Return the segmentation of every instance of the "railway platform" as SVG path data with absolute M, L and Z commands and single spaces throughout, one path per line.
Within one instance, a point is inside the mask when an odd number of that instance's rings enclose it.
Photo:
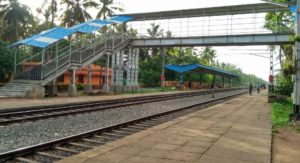
M 267 97 L 263 94 L 250 96 L 244 95 L 184 116 L 175 119 L 132 135 L 107 144 L 102 146 L 59 161 L 59 163 L 113 163 L 117 162 L 136 163 L 179 163 L 183 162 L 212 163 L 267 163 L 271 162 L 271 135 L 272 131 L 271 116 L 271 107 L 267 102 Z

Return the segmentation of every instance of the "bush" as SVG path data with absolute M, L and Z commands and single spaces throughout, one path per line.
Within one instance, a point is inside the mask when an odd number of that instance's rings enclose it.
M 85 86 L 83 85 L 85 84 L 79 83 L 76 85 L 77 89 L 77 90 L 82 91 L 80 90 L 84 90 Z

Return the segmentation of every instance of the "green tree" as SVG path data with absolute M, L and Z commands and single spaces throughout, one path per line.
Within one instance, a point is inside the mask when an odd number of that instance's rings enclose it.
M 147 29 L 147 32 L 150 38 L 157 38 L 163 36 L 163 29 L 160 29 L 160 25 L 157 25 L 154 23 L 149 24 L 151 25 L 151 28 Z
M 264 27 L 270 30 L 275 33 L 282 33 L 284 32 L 293 33 L 294 31 L 295 22 L 294 24 L 292 13 L 289 11 L 281 11 L 279 12 L 269 12 L 266 16 L 265 18 L 266 22 Z M 294 50 L 294 45 L 280 45 L 280 50 L 279 57 L 281 65 L 281 71 L 277 78 L 278 79 L 283 81 L 277 81 L 277 83 L 283 83 L 287 84 L 292 85 L 291 76 L 291 75 L 295 73 L 295 69 Z M 290 2 L 290 0 L 272 0 L 275 2 Z M 284 57 L 283 57 L 281 52 L 283 52 Z
M 96 17 L 100 19 L 106 20 L 108 16 L 109 17 L 115 15 L 116 10 L 117 11 L 119 11 L 123 12 L 124 10 L 123 8 L 116 5 L 113 1 L 114 0 L 99 0 L 100 2 L 100 7 L 98 8 L 99 10 L 99 12 L 98 12 Z
M 216 51 L 211 47 L 206 47 L 200 54 L 200 62 L 205 65 L 209 66 L 209 65 L 213 64 L 214 60 L 216 57 Z
M 0 82 L 2 83 L 6 82 L 11 78 L 13 66 L 13 55 L 10 49 L 6 48 L 8 45 L 8 44 L 1 40 L 0 41 L 0 74 Z
M 45 18 L 45 23 L 44 23 L 46 27 L 47 30 L 49 28 L 55 26 L 55 22 L 54 22 L 57 15 L 56 14 L 57 10 L 58 11 L 57 1 L 55 0 L 51 0 L 49 3 L 49 0 L 44 0 L 44 1 L 41 7 L 36 9 L 39 14 L 42 14 Z M 51 20 L 50 22 L 50 18 L 51 16 Z
M 1 2 L 5 2 L 7 3 L 1 5 L 0 8 L 0 15 L 3 19 L 5 29 L 4 30 L 5 35 L 4 36 L 5 39 L 13 42 L 17 41 L 21 37 L 25 37 L 28 26 L 33 21 L 33 17 L 29 8 L 26 6 L 19 3 L 18 0 L 4 0 Z
M 63 13 L 61 17 L 61 23 L 63 26 L 70 27 L 75 25 L 76 24 L 92 19 L 92 17 L 87 11 L 88 8 L 96 7 L 97 5 L 98 4 L 91 0 L 62 0 L 61 3 L 67 6 L 66 10 Z

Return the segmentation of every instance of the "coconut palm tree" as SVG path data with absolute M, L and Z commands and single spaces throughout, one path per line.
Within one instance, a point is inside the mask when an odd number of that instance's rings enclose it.
M 11 30 L 13 27 L 14 35 L 10 35 L 8 38 L 9 41 L 16 41 L 19 39 L 20 35 L 19 33 L 24 37 L 25 32 L 19 32 L 22 31 L 26 31 L 26 29 L 30 23 L 33 19 L 33 17 L 29 8 L 29 7 L 26 6 L 19 3 L 18 0 L 5 0 L 7 1 L 2 0 L 1 2 L 6 2 L 6 3 L 1 5 L 0 8 L 0 14 L 3 19 L 3 21 L 6 25 L 6 29 L 11 32 L 13 31 Z
M 57 0 L 51 0 L 50 3 L 50 5 L 49 2 L 49 0 L 44 0 L 43 4 L 42 4 L 41 8 L 38 8 L 37 11 L 38 13 L 42 14 L 46 17 L 47 15 L 47 19 L 49 19 L 51 15 L 51 26 L 54 26 L 54 22 L 57 15 L 56 14 L 56 13 L 58 10 Z M 46 4 L 47 5 L 49 4 L 49 6 L 47 8 Z M 43 11 L 44 8 L 44 13 Z
M 115 15 L 115 12 L 118 11 L 123 12 L 124 10 L 123 8 L 118 6 L 118 5 L 113 2 L 113 0 L 99 0 L 100 2 L 99 6 L 100 5 L 99 9 L 100 9 L 96 17 L 100 19 L 106 20 L 108 16 L 109 17 Z
M 160 29 L 160 25 L 157 25 L 154 23 L 149 24 L 151 25 L 151 28 L 147 29 L 147 32 L 150 38 L 155 38 L 163 36 L 163 29 Z
M 214 60 L 216 57 L 216 51 L 211 47 L 206 47 L 200 54 L 200 59 L 202 64 L 207 65 L 211 65 L 214 61 Z
M 61 3 L 67 6 L 67 8 L 64 12 L 61 17 L 62 25 L 67 26 L 65 27 L 70 27 L 76 24 L 87 21 L 87 20 L 92 19 L 92 17 L 87 11 L 88 8 L 94 7 L 98 6 L 96 5 L 98 4 L 91 0 L 62 0 Z

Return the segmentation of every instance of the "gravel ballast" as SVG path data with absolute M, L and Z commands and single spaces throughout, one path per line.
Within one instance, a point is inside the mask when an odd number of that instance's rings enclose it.
M 106 110 L 82 114 L 72 115 L 53 118 L 50 118 L 46 120 L 41 120 L 32 122 L 28 122 L 20 124 L 16 124 L 5 127 L 0 127 L 0 153 L 28 146 L 37 144 L 72 135 L 103 127 L 104 127 L 123 122 L 163 112 L 180 108 L 185 106 L 189 106 L 195 104 L 211 100 L 211 95 L 202 95 L 200 96 L 190 97 L 184 98 L 151 103 Z M 217 98 L 223 97 L 245 91 L 243 90 L 239 90 L 237 91 L 232 91 L 224 93 L 216 93 L 215 96 Z

